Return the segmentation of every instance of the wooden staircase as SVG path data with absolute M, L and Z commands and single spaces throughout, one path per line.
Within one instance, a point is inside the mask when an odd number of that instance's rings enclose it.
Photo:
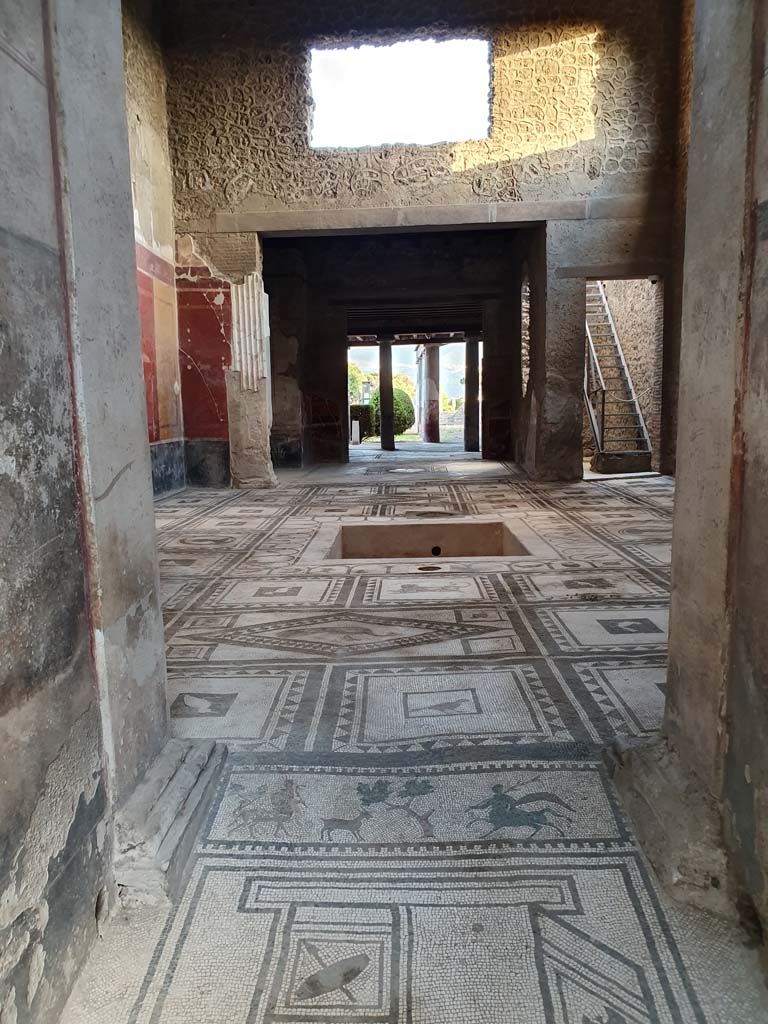
M 586 407 L 594 438 L 595 452 L 591 461 L 591 468 L 597 472 L 642 472 L 651 470 L 651 445 L 603 286 L 601 281 L 588 281 L 586 297 L 586 354 L 584 392 Z

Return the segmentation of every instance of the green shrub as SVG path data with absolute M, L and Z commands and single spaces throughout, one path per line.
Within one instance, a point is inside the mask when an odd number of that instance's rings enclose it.
M 395 435 L 406 433 L 415 423 L 415 413 L 413 403 L 406 392 L 398 388 L 393 388 L 394 417 L 394 431 Z M 371 395 L 371 406 L 376 434 L 380 434 L 380 392 L 378 388 Z

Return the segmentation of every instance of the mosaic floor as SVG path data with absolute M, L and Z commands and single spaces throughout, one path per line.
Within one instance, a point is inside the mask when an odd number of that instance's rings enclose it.
M 176 735 L 224 739 L 231 752 L 215 804 L 200 835 L 192 875 L 180 905 L 122 912 L 112 921 L 70 1003 L 64 1024 L 447 1024 L 735 1024 L 768 1021 L 765 996 L 754 957 L 741 935 L 718 921 L 671 904 L 659 892 L 625 822 L 599 753 L 615 736 L 646 737 L 657 731 L 663 709 L 672 483 L 659 477 L 558 486 L 534 484 L 503 466 L 430 446 L 396 453 L 355 450 L 350 466 L 294 471 L 272 492 L 187 491 L 158 503 L 172 722 Z M 339 524 L 452 517 L 505 521 L 532 553 L 514 557 L 349 562 L 326 557 Z

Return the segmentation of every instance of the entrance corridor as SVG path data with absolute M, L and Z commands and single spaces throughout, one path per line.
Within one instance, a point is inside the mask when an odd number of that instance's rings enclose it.
M 107 929 L 69 1003 L 64 1024 L 364 1024 L 676 1024 L 768 1021 L 755 954 L 727 924 L 672 903 L 657 887 L 622 814 L 602 755 L 615 739 L 647 739 L 659 729 L 663 709 L 673 483 L 664 477 L 552 485 L 533 483 L 507 467 L 439 446 L 419 446 L 418 452 L 352 451 L 350 465 L 284 472 L 275 491 L 187 490 L 157 503 L 167 643 L 170 711 L 176 736 L 223 740 L 230 752 L 216 799 L 199 835 L 190 878 L 180 903 L 123 909 Z M 336 527 L 385 519 L 504 521 L 531 553 L 493 558 L 347 561 L 324 557 Z

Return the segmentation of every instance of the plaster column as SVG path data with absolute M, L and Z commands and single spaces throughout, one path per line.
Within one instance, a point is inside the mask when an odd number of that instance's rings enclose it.
M 167 739 L 164 639 L 159 597 L 158 567 L 135 272 L 135 256 L 119 5 L 61 1 L 50 24 L 58 152 L 54 155 L 61 170 L 61 240 L 67 254 L 66 312 L 73 353 L 78 472 L 81 479 L 93 645 L 102 714 L 102 724 L 115 804 L 125 801 Z
M 380 403 L 380 434 L 382 450 L 395 451 L 394 408 L 392 377 L 392 346 L 390 342 L 379 342 L 379 381 Z
M 424 349 L 423 407 L 422 428 L 422 437 L 425 442 L 434 443 L 440 443 L 440 427 L 439 423 L 440 407 L 439 379 L 440 373 L 440 346 L 436 344 L 426 344 Z
M 479 392 L 479 343 L 477 339 L 467 339 L 465 347 L 465 392 L 464 415 L 464 445 L 465 451 L 476 452 L 480 450 Z
M 423 391 L 424 351 L 422 346 L 418 346 L 416 350 L 416 393 L 414 402 L 415 410 L 415 431 L 421 436 L 423 433 L 423 420 L 424 406 Z
M 520 399 L 520 323 L 520 304 L 503 299 L 489 299 L 483 303 L 483 340 L 484 344 L 482 412 L 483 429 L 482 438 L 482 456 L 487 459 L 508 460 L 514 457 L 515 422 Z
M 270 453 L 270 432 L 272 412 L 268 298 L 264 290 L 261 274 L 248 274 L 243 282 L 231 285 L 232 307 L 232 366 L 225 373 L 229 430 L 231 475 L 234 486 L 241 488 L 271 487 L 276 484 Z

